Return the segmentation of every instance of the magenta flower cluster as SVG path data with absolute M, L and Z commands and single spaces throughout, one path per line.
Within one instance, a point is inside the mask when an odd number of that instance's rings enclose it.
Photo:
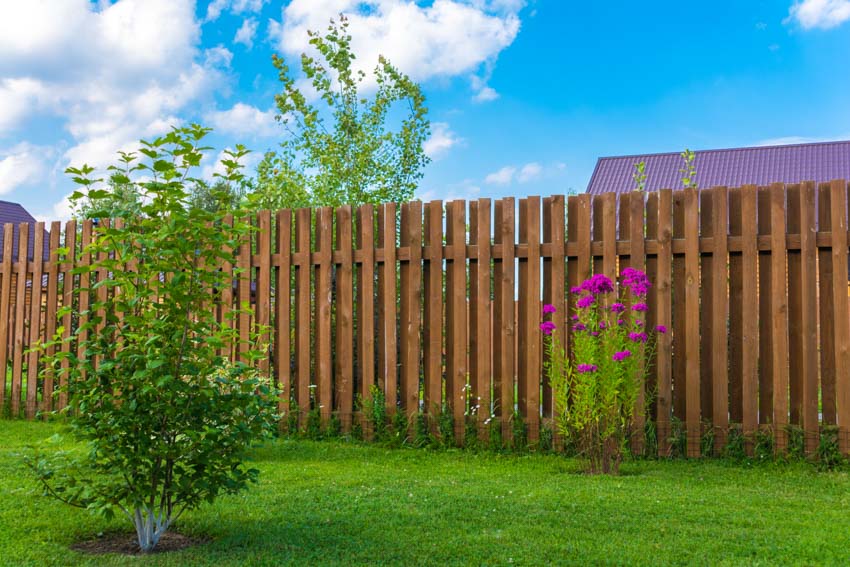
M 577 364 L 576 370 L 580 373 L 591 373 L 597 371 L 598 368 L 597 365 L 589 364 Z
M 640 297 L 645 297 L 651 285 L 650 281 L 644 272 L 633 268 L 626 268 L 621 272 L 622 280 L 622 285 L 630 289 L 633 295 Z
M 615 352 L 613 356 L 612 355 L 612 360 L 617 362 L 622 361 L 631 356 L 632 352 L 628 350 L 624 350 L 624 351 Z

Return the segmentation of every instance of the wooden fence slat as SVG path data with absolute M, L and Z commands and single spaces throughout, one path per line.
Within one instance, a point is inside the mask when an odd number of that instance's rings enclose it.
M 616 265 L 617 261 L 616 244 L 617 237 L 616 233 L 617 227 L 616 220 L 617 210 L 615 193 L 606 193 L 602 199 L 602 227 L 603 249 L 603 258 L 602 269 L 604 274 L 614 282 L 617 277 L 617 269 Z
M 686 419 L 686 401 L 687 391 L 685 346 L 686 332 L 685 320 L 686 308 L 684 297 L 685 293 L 686 273 L 685 258 L 683 253 L 675 253 L 672 258 L 672 303 L 673 307 L 672 320 L 673 355 L 672 362 L 672 393 L 673 415 L 684 427 Z M 685 234 L 684 191 L 673 191 L 672 202 L 673 209 L 672 230 L 673 239 L 684 241 Z
M 769 427 L 772 420 L 773 412 L 773 365 L 774 361 L 773 350 L 773 313 L 771 297 L 771 288 L 773 265 L 770 251 L 764 251 L 760 250 L 758 271 L 759 277 L 759 314 L 758 318 L 760 329 L 764 331 L 759 334 L 759 426 Z M 758 235 L 770 237 L 771 231 L 771 211 L 769 187 L 758 187 Z
M 314 338 L 315 370 L 317 390 L 316 397 L 322 424 L 327 425 L 330 419 L 333 407 L 333 388 L 331 343 L 332 293 L 331 283 L 333 234 L 332 207 L 319 207 L 316 212 L 315 241 L 315 250 L 318 262 L 315 268 L 315 297 L 314 302 L 315 333 Z
M 62 266 L 63 290 L 62 303 L 63 307 L 73 305 L 75 282 L 75 277 L 72 272 L 77 260 L 77 249 L 76 245 L 77 227 L 76 221 L 70 219 L 65 226 L 65 235 L 63 246 L 68 252 Z M 67 357 L 62 360 L 60 367 L 59 385 L 60 389 L 58 400 L 58 410 L 67 407 L 69 399 L 67 375 L 69 365 L 69 361 Z M 63 316 L 62 325 L 63 329 L 61 349 L 63 353 L 69 354 L 71 350 L 72 314 L 70 310 Z
M 424 411 L 431 419 L 432 430 L 436 430 L 434 419 L 442 410 L 443 324 L 443 201 L 431 201 L 426 205 L 425 222 L 425 237 L 428 251 L 424 268 L 425 291 L 424 306 L 423 352 L 424 374 Z
M 801 220 L 800 227 L 802 264 L 800 276 L 801 306 L 802 363 L 801 394 L 801 420 L 805 438 L 805 454 L 812 455 L 816 451 L 819 439 L 818 422 L 818 375 L 817 280 L 816 262 L 817 254 L 815 233 L 816 229 L 815 218 L 815 187 L 813 182 L 803 182 L 800 197 Z
M 284 419 L 288 416 L 292 397 L 291 384 L 291 336 L 290 329 L 292 300 L 291 295 L 291 261 L 292 213 L 289 208 L 276 212 L 276 253 L 280 255 L 280 262 L 276 269 L 275 294 L 275 324 L 274 373 L 277 386 L 282 394 L 279 404 L 279 412 Z
M 4 242 L 2 264 L 2 284 L 0 288 L 0 368 L 4 369 L 0 378 L 0 409 L 5 408 L 6 399 L 7 377 L 6 369 L 9 355 L 8 348 L 10 341 L 10 331 L 14 332 L 10 310 L 12 290 L 11 283 L 14 277 L 13 272 L 13 263 L 14 223 L 5 223 L 3 227 L 4 233 Z
M 714 360 L 712 354 L 713 328 L 713 307 L 714 261 L 712 251 L 701 251 L 700 261 L 700 340 L 700 402 L 702 419 L 705 426 L 714 428 L 713 421 L 709 424 L 708 420 L 712 420 L 714 414 L 713 407 L 713 364 Z M 699 229 L 698 233 L 700 237 L 714 237 L 713 213 L 714 205 L 714 189 L 704 189 L 699 192 Z M 728 301 L 725 296 L 722 301 Z
M 566 338 L 565 327 L 565 285 L 566 281 L 565 244 L 565 200 L 563 196 L 553 196 L 543 200 L 543 241 L 551 245 L 552 252 L 551 257 L 543 258 L 543 300 L 545 304 L 553 305 L 556 310 L 550 317 L 556 328 L 562 344 Z M 542 413 L 544 418 L 551 418 L 553 414 L 553 393 L 547 377 L 544 372 L 542 392 Z
M 539 325 L 541 318 L 540 291 L 540 199 L 536 197 L 529 197 L 520 201 L 520 244 L 527 244 L 527 257 L 519 260 L 519 316 L 520 322 L 518 372 L 518 385 L 519 411 L 525 421 L 529 442 L 534 444 L 538 440 L 540 421 L 540 387 L 541 367 L 540 363 L 541 345 Z
M 467 368 L 467 329 L 466 276 L 466 232 L 465 223 L 466 203 L 461 199 L 449 203 L 447 209 L 446 232 L 447 257 L 446 283 L 446 396 L 449 401 L 453 417 L 455 438 L 460 444 L 464 431 L 464 396 L 466 392 Z
M 256 325 L 259 330 L 258 343 L 266 353 L 271 353 L 270 345 L 271 299 L 271 213 L 267 210 L 262 210 L 257 213 L 257 244 L 256 248 L 259 259 L 256 274 L 256 292 L 255 299 Z M 270 369 L 268 356 L 264 356 L 258 361 L 259 371 L 267 376 Z
M 29 339 L 27 345 L 29 352 L 27 356 L 27 386 L 25 412 L 27 420 L 34 418 L 38 407 L 38 373 L 39 351 L 38 346 L 41 341 L 41 316 L 42 304 L 44 252 L 44 222 L 36 222 L 34 228 L 32 273 L 30 293 Z
M 757 247 L 757 224 L 754 220 L 757 214 L 757 187 L 750 185 L 741 188 L 741 214 L 739 222 L 742 228 L 742 262 L 743 266 L 742 281 L 742 325 L 741 329 L 742 371 L 742 429 L 748 444 L 748 451 L 753 450 L 751 441 L 759 423 L 759 362 L 760 348 L 759 293 L 758 272 L 755 268 L 760 262 Z
M 236 261 L 237 273 L 237 298 L 239 311 L 237 319 L 237 325 L 239 338 L 236 348 L 239 360 L 247 362 L 246 352 L 249 348 L 249 343 L 251 324 L 250 320 L 251 284 L 252 280 L 251 273 L 251 256 L 252 232 L 240 239 Z M 251 217 L 247 217 L 240 220 L 247 225 L 251 225 Z
M 234 252 L 231 246 L 227 245 L 222 251 L 227 259 L 222 261 L 222 271 L 227 284 L 222 288 L 221 295 L 220 305 L 218 309 L 218 317 L 221 324 L 229 328 L 233 328 L 236 325 L 232 318 L 233 308 L 234 289 L 233 266 L 232 258 Z M 236 345 L 232 344 L 227 344 L 220 349 L 220 355 L 228 357 L 232 356 Z M 229 227 L 233 226 L 233 216 L 229 214 L 223 218 L 223 224 Z
M 380 299 L 379 309 L 380 327 L 379 352 L 380 378 L 386 400 L 387 409 L 391 414 L 395 413 L 397 406 L 397 338 L 396 275 L 397 271 L 396 258 L 396 205 L 392 202 L 379 207 L 378 221 L 383 257 L 383 262 L 379 268 L 379 291 Z
M 342 206 L 336 210 L 336 248 L 340 255 L 340 262 L 336 269 L 336 291 L 335 370 L 334 374 L 335 396 L 335 409 L 338 413 L 342 430 L 345 434 L 350 431 L 352 425 L 354 381 L 354 360 L 353 356 L 354 338 L 353 271 L 353 250 L 352 211 L 350 206 Z
M 22 377 L 25 324 L 25 306 L 27 282 L 27 277 L 29 269 L 28 254 L 28 243 L 29 223 L 19 223 L 18 228 L 18 255 L 17 260 L 18 270 L 16 286 L 14 333 L 13 342 L 13 350 L 11 400 L 11 415 L 19 418 L 22 390 Z
M 685 189 L 684 194 L 685 238 L 686 242 L 684 295 L 685 313 L 685 380 L 687 384 L 686 395 L 686 413 L 687 453 L 689 457 L 699 457 L 701 448 L 700 395 L 700 355 L 699 334 L 700 330 L 699 285 L 698 192 L 694 189 Z
M 788 336 L 789 394 L 790 415 L 789 423 L 795 426 L 802 426 L 801 418 L 802 412 L 802 387 L 803 373 L 802 362 L 803 358 L 802 313 L 802 250 L 788 250 L 787 255 L 788 317 Z M 800 184 L 787 185 L 787 216 L 786 229 L 788 234 L 800 234 L 802 242 L 801 225 L 802 217 Z
M 742 368 L 743 356 L 743 322 L 742 318 L 743 308 L 743 275 L 744 266 L 741 251 L 729 253 L 729 301 L 728 305 L 729 317 L 729 344 L 728 348 L 729 370 L 729 419 L 732 424 L 741 424 L 743 417 L 743 372 Z M 728 208 L 729 236 L 733 238 L 741 238 L 742 234 L 741 195 L 741 188 L 731 188 L 728 192 Z
M 646 210 L 645 195 L 641 192 L 633 192 L 630 196 L 629 211 L 621 211 L 621 215 L 629 214 L 630 220 L 630 231 L 628 235 L 630 245 L 629 264 L 631 268 L 646 272 L 645 246 Z M 631 448 L 637 454 L 642 454 L 644 450 L 644 439 L 646 419 L 646 384 L 641 380 L 634 414 L 634 428 L 636 433 L 632 438 Z M 638 372 L 644 374 L 644 345 L 640 343 L 635 343 L 635 353 L 638 357 Z M 642 323 L 651 331 L 650 322 L 645 315 Z
M 295 286 L 295 345 L 296 360 L 295 373 L 295 394 L 300 416 L 300 420 L 302 427 L 311 408 L 311 383 L 312 375 L 311 370 L 312 354 L 311 333 L 312 326 L 311 315 L 311 274 L 312 268 L 310 263 L 311 245 L 312 211 L 307 208 L 296 209 L 296 226 L 295 233 L 296 237 Z
M 819 313 L 820 345 L 820 367 L 822 419 L 825 425 L 837 425 L 836 396 L 836 366 L 835 335 L 833 321 L 835 313 L 834 308 L 832 242 L 828 247 L 818 248 Z M 831 231 L 832 224 L 831 197 L 830 183 L 821 183 L 818 188 L 818 196 L 817 200 L 818 228 L 822 231 Z
M 712 268 L 713 272 L 712 325 L 712 340 L 709 352 L 712 359 L 713 407 L 712 421 L 715 428 L 715 453 L 719 454 L 726 444 L 726 435 L 728 428 L 729 405 L 728 398 L 728 321 L 729 297 L 728 282 L 728 193 L 726 187 L 718 187 L 713 190 L 713 215 L 712 220 L 714 239 L 713 262 Z
M 646 414 L 646 420 L 653 423 L 657 450 L 657 400 L 654 396 L 657 391 L 658 378 L 657 367 L 657 348 L 655 355 L 647 359 L 648 369 L 647 367 L 643 409 Z M 646 319 L 647 329 L 656 330 L 658 323 L 658 259 L 656 255 L 646 254 L 646 273 L 649 280 L 652 284 L 647 295 L 647 303 L 649 307 Z M 659 209 L 658 192 L 652 192 L 646 195 L 645 212 L 646 233 L 645 237 L 647 241 L 658 241 L 658 213 Z M 660 336 L 656 331 L 656 346 Z M 647 430 L 647 434 L 651 434 L 653 430 Z M 644 446 L 644 453 L 649 449 Z
M 833 180 L 830 184 L 833 284 L 835 364 L 835 393 L 839 434 L 839 448 L 844 455 L 850 452 L 850 316 L 847 285 L 848 272 L 847 203 L 847 183 L 843 180 Z
M 362 255 L 362 260 L 359 264 L 357 286 L 357 367 L 359 371 L 359 386 L 358 393 L 362 400 L 368 399 L 375 382 L 375 319 L 374 288 L 375 282 L 374 259 L 374 210 L 372 204 L 364 204 L 357 208 L 357 249 Z M 366 423 L 361 415 L 361 428 Z
M 493 405 L 501 425 L 501 436 L 504 443 L 510 441 L 510 422 L 514 409 L 514 387 L 515 365 L 514 353 L 515 331 L 514 306 L 515 260 L 514 253 L 515 231 L 515 206 L 513 198 L 509 197 L 497 201 L 495 205 L 496 228 L 495 233 L 495 244 L 501 248 L 501 256 L 494 261 L 494 338 L 499 338 L 494 343 L 494 391 L 499 400 Z
M 400 395 L 402 406 L 408 417 L 411 428 L 419 409 L 419 395 L 421 319 L 422 277 L 422 201 L 412 201 L 401 206 L 401 246 L 410 249 L 409 258 L 400 263 L 400 335 L 401 357 L 401 390 Z
M 45 316 L 45 325 L 44 340 L 52 341 L 56 332 L 58 301 L 58 291 L 59 259 L 56 251 L 60 246 L 61 222 L 55 220 L 51 225 L 49 236 L 49 260 L 47 278 L 47 290 Z M 54 403 L 55 377 L 53 371 L 48 371 L 45 376 L 41 410 L 48 412 L 53 410 Z M 46 348 L 46 356 L 53 357 L 56 349 L 55 345 L 51 344 Z
M 487 431 L 485 425 L 489 418 L 492 398 L 491 389 L 491 314 L 490 293 L 491 281 L 490 277 L 491 203 L 489 199 L 481 199 L 470 203 L 470 244 L 477 245 L 477 254 L 470 264 L 470 374 L 478 423 L 479 440 L 487 441 Z
M 657 323 L 667 328 L 666 333 L 657 336 L 657 431 L 659 456 L 667 456 L 670 451 L 671 425 L 673 406 L 673 366 L 672 353 L 674 328 L 673 323 L 672 285 L 673 267 L 672 239 L 673 233 L 673 195 L 671 189 L 664 189 L 659 192 L 657 229 L 658 233 L 657 290 Z
M 772 267 L 771 292 L 773 319 L 772 324 L 774 401 L 773 406 L 773 420 L 776 451 L 784 452 L 787 448 L 788 402 L 789 375 L 788 360 L 788 310 L 786 241 L 785 188 L 782 183 L 770 185 L 771 205 L 771 223 Z

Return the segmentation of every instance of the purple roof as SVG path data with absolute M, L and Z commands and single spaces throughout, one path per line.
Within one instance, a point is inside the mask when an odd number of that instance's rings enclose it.
M 16 261 L 18 257 L 18 242 L 19 238 L 18 225 L 22 223 L 29 223 L 28 254 L 28 260 L 32 260 L 33 256 L 35 225 L 36 221 L 34 217 L 19 204 L 0 200 L 0 259 L 2 259 L 4 238 L 5 224 L 10 223 L 14 225 L 13 238 L 13 261 Z M 42 254 L 44 260 L 49 260 L 49 244 L 47 231 L 45 231 L 44 242 L 44 246 Z
M 850 179 L 850 140 L 818 143 L 696 151 L 694 162 L 697 186 L 704 188 L 719 186 L 737 187 L 745 184 L 766 185 L 776 182 L 795 183 L 804 181 L 825 182 L 835 179 Z M 678 189 L 682 187 L 680 170 L 684 164 L 679 152 L 599 158 L 586 193 L 597 194 L 608 192 L 625 193 L 636 188 L 632 176 L 635 164 L 643 160 L 646 164 L 646 190 L 655 191 L 664 188 Z

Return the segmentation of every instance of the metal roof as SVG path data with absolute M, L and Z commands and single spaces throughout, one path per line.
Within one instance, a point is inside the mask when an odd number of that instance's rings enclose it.
M 695 151 L 694 164 L 698 186 L 704 188 L 719 186 L 737 187 L 746 184 L 767 185 L 774 182 L 795 183 L 805 181 L 824 182 L 836 179 L 850 179 L 850 140 L 814 143 Z M 680 169 L 685 165 L 679 152 L 609 157 L 600 157 L 586 191 L 591 194 L 611 192 L 624 193 L 635 189 L 635 183 L 632 177 L 635 164 L 641 161 L 646 163 L 646 191 L 654 191 L 664 188 L 678 189 L 682 187 Z
M 33 255 L 35 228 L 36 219 L 18 203 L 0 200 L 0 259 L 2 259 L 5 224 L 10 223 L 14 225 L 13 238 L 13 262 L 18 259 L 19 233 L 18 226 L 22 223 L 29 223 L 28 252 L 28 260 L 32 260 Z M 45 231 L 44 244 L 42 255 L 44 260 L 49 260 L 49 244 L 47 231 Z

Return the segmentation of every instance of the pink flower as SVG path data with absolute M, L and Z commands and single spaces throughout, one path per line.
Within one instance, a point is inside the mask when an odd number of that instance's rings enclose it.
M 625 320 L 621 319 L 618 319 L 617 322 L 618 325 L 621 326 L 625 324 Z
M 635 322 L 636 326 L 641 327 L 644 325 L 644 321 L 639 319 L 636 319 Z
M 600 321 L 599 324 L 599 329 L 602 330 L 606 329 L 606 325 L 607 326 L 605 321 Z
M 548 314 L 555 313 L 556 309 L 553 305 L 549 304 L 544 304 L 543 307 L 543 315 Z
M 581 294 L 583 290 L 582 287 L 578 286 L 574 287 L 571 287 L 570 289 L 570 293 L 573 294 Z
M 628 288 L 629 288 L 633 295 L 640 297 L 645 296 L 651 286 L 651 285 L 645 273 L 639 270 L 632 268 L 625 268 L 621 274 L 623 278 L 623 285 Z
M 665 334 L 667 331 L 667 330 L 666 326 L 662 325 L 659 325 L 655 327 L 656 332 L 657 332 L 661 334 Z
M 599 333 L 595 331 L 591 331 L 590 334 L 591 336 L 595 337 L 599 336 Z
M 615 313 L 620 313 L 624 311 L 625 311 L 626 307 L 621 303 L 615 303 L 610 306 L 610 310 Z
M 571 320 L 575 321 L 579 321 L 579 316 L 577 315 L 573 315 L 571 318 Z
M 615 352 L 611 359 L 614 361 L 622 361 L 626 358 L 630 356 L 631 356 L 631 352 L 629 350 L 625 350 L 623 351 Z
M 579 373 L 590 373 L 594 372 L 599 368 L 595 365 L 591 364 L 579 364 L 576 368 Z
M 644 343 L 647 342 L 648 338 L 647 334 L 643 332 L 637 333 L 639 332 L 633 332 L 629 334 L 629 339 L 635 342 L 640 342 Z
M 586 330 L 586 326 L 582 323 L 577 323 L 577 324 L 573 326 L 573 330 L 576 331 L 582 331 Z
M 546 321 L 539 325 L 541 331 L 546 335 L 551 335 L 553 331 L 554 331 L 556 327 L 554 323 L 550 321 Z
M 614 289 L 612 281 L 608 277 L 603 274 L 597 274 L 585 281 L 581 285 L 581 289 L 590 293 L 595 296 L 604 293 L 612 292 Z
M 585 296 L 578 300 L 577 306 L 582 309 L 590 307 L 594 302 L 594 296 L 590 295 Z
M 632 310 L 638 312 L 644 312 L 648 311 L 648 305 L 645 303 L 637 303 L 632 306 Z

